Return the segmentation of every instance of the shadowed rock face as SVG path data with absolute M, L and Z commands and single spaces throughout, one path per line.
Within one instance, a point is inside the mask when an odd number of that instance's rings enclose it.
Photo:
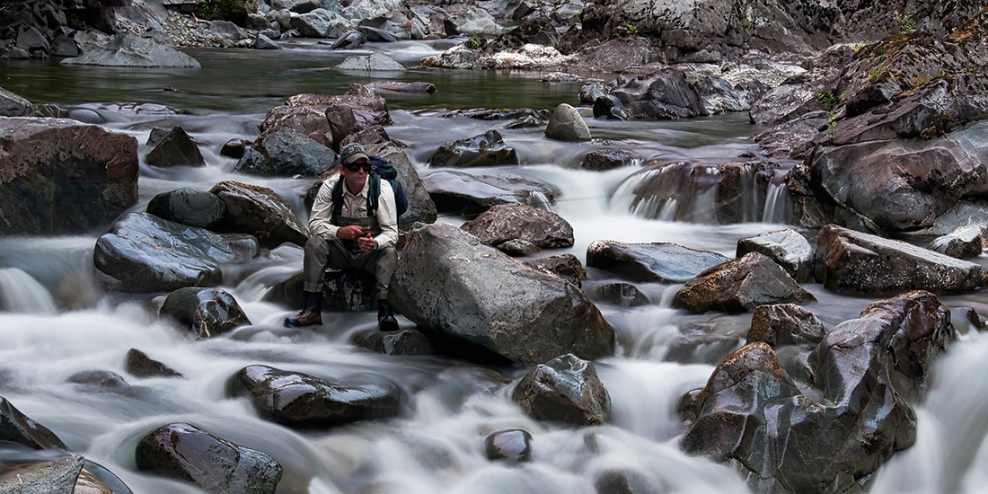
M 281 370 L 266 366 L 255 365 L 243 368 L 228 381 L 228 394 L 235 397 L 246 396 L 260 415 L 271 421 L 291 426 L 304 427 L 334 425 L 363 420 L 391 417 L 397 415 L 401 401 L 401 393 L 397 386 L 387 381 L 380 381 L 350 386 L 338 385 L 311 375 Z
M 749 485 L 755 492 L 842 492 L 863 482 L 897 451 L 910 447 L 915 441 L 916 415 L 906 400 L 917 398 L 932 360 L 954 336 L 948 310 L 929 292 L 917 291 L 870 305 L 855 319 L 838 324 L 804 359 L 817 400 L 802 392 L 780 365 L 771 347 L 761 342 L 748 344 L 725 358 L 715 370 L 706 386 L 698 393 L 684 397 L 681 413 L 690 425 L 681 445 L 687 452 L 704 455 L 719 461 L 733 461 L 746 472 Z
M 222 230 L 255 235 L 262 245 L 273 248 L 285 242 L 290 242 L 303 246 L 309 238 L 308 228 L 300 222 L 291 206 L 286 200 L 269 188 L 232 181 L 224 181 L 213 186 L 209 191 L 219 196 L 226 206 L 227 213 L 221 225 Z
M 0 440 L 13 442 L 37 449 L 66 449 L 65 444 L 50 430 L 21 413 L 16 407 L 0 395 Z
M 580 426 L 609 424 L 611 411 L 610 397 L 597 375 L 593 363 L 578 358 L 570 353 L 537 366 L 524 377 L 512 393 L 512 400 L 527 414 L 539 420 L 558 421 Z
M 0 235 L 34 235 L 77 234 L 108 226 L 122 213 L 137 202 L 137 182 L 138 172 L 137 141 L 134 137 L 108 131 L 98 126 L 82 124 L 74 120 L 18 117 L 0 119 L 0 161 Z
M 465 340 L 484 347 L 506 358 L 528 365 L 544 362 L 561 354 L 572 353 L 582 358 L 593 359 L 612 354 L 614 350 L 614 331 L 582 291 L 557 276 L 535 270 L 482 243 L 475 237 L 447 224 L 425 225 L 410 231 L 392 281 L 389 299 L 401 313 L 416 323 L 421 329 Z
M 927 290 L 936 293 L 960 293 L 974 291 L 984 285 L 983 270 L 980 265 L 950 257 L 900 241 L 886 239 L 874 235 L 858 232 L 829 224 L 820 232 L 815 255 L 816 277 L 828 289 L 841 292 L 893 293 L 916 289 Z
M 173 423 L 161 427 L 141 439 L 136 448 L 135 457 L 138 469 L 171 478 L 191 482 L 207 492 L 217 494 L 236 492 L 246 494 L 274 494 L 282 475 L 282 467 L 266 453 L 240 446 L 185 423 Z
M 739 259 L 722 264 L 701 273 L 695 278 L 687 282 L 682 290 L 677 293 L 675 299 L 675 305 L 700 313 L 710 310 L 716 310 L 732 313 L 743 312 L 764 304 L 815 301 L 814 297 L 803 289 L 776 263 L 762 254 L 752 252 Z

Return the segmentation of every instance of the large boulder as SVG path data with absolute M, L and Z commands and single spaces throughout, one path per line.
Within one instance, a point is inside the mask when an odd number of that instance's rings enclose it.
M 146 212 L 167 220 L 191 226 L 209 229 L 217 228 L 226 213 L 225 203 L 215 194 L 204 190 L 186 187 L 156 195 L 148 204 Z
M 167 296 L 158 312 L 160 316 L 165 316 L 173 318 L 188 330 L 191 338 L 202 340 L 227 332 L 237 327 L 252 324 L 234 297 L 224 290 L 216 288 L 185 287 L 174 291 Z
M 474 175 L 463 172 L 440 170 L 428 174 L 421 180 L 440 213 L 458 213 L 468 217 L 473 217 L 498 204 L 509 203 L 520 203 L 535 206 L 554 203 L 560 192 L 553 186 L 547 183 L 513 174 L 495 175 Z
M 40 113 L 30 101 L 18 95 L 0 87 L 0 117 L 41 117 Z
M 630 119 L 640 119 L 647 120 L 688 118 L 707 115 L 696 91 L 688 82 L 682 72 L 674 69 L 667 69 L 643 78 L 630 79 L 614 88 L 609 92 L 610 100 L 620 105 Z M 597 105 L 595 101 L 595 116 L 597 116 Z
M 545 130 L 546 137 L 561 141 L 588 141 L 592 138 L 589 128 L 577 109 L 565 103 L 558 105 L 552 114 Z
M 248 148 L 235 167 L 234 171 L 248 174 L 266 176 L 292 176 L 299 175 L 311 177 L 320 175 L 332 169 L 336 158 L 333 150 L 286 125 L 275 127 L 259 136 L 252 147 Z
M 728 261 L 727 257 L 713 252 L 696 250 L 671 243 L 642 243 L 632 244 L 620 242 L 598 240 L 588 245 L 586 257 L 588 266 L 615 273 L 629 280 L 639 282 L 684 283 L 706 270 Z
M 778 345 L 817 344 L 825 337 L 825 329 L 823 324 L 815 314 L 806 309 L 794 304 L 773 304 L 759 306 L 753 311 L 751 325 L 747 337 L 747 343 L 764 342 L 774 348 Z
M 436 206 L 418 173 L 417 168 L 413 165 L 405 151 L 394 146 L 389 146 L 378 152 L 380 156 L 391 164 L 398 172 L 398 180 L 407 197 L 409 204 L 408 210 L 398 218 L 398 224 L 400 228 L 407 228 L 416 222 L 431 223 L 436 221 L 438 215 Z
M 501 135 L 497 130 L 489 130 L 483 134 L 469 138 L 445 143 L 438 148 L 430 160 L 430 167 L 457 167 L 461 168 L 485 166 L 516 165 L 520 164 L 516 151 L 505 144 Z
M 198 61 L 174 48 L 159 44 L 151 39 L 127 33 L 108 36 L 93 31 L 77 32 L 75 39 L 83 53 L 79 57 L 63 59 L 60 64 L 69 65 L 88 65 L 134 67 L 177 68 L 201 68 Z
M 392 383 L 382 380 L 350 386 L 344 386 L 310 375 L 282 370 L 260 365 L 252 365 L 242 369 L 230 378 L 227 386 L 228 394 L 233 397 L 248 396 L 257 413 L 268 420 L 291 426 L 305 427 L 335 425 L 364 420 L 394 417 L 398 413 L 401 401 L 401 390 Z
M 822 229 L 818 237 L 815 255 L 815 272 L 817 280 L 832 291 L 859 293 L 898 293 L 918 289 L 939 293 L 962 293 L 976 290 L 984 286 L 984 272 L 980 265 L 946 256 L 902 241 L 892 240 L 843 228 L 835 225 L 828 225 Z
M 407 70 L 398 62 L 392 58 L 380 53 L 375 52 L 370 55 L 362 56 L 364 55 L 347 57 L 344 61 L 333 68 L 339 70 L 360 71 L 382 71 L 403 72 Z
M 254 145 L 260 144 L 264 136 L 273 133 L 277 128 L 287 127 L 327 147 L 331 146 L 338 141 L 333 132 L 333 123 L 327 117 L 326 110 L 318 107 L 306 106 L 295 106 L 282 105 L 269 109 L 264 120 L 259 126 L 261 134 L 255 141 Z
M 558 277 L 534 270 L 482 243 L 475 237 L 447 224 L 425 225 L 410 231 L 392 281 L 390 299 L 402 314 L 426 330 L 478 344 L 506 358 L 528 365 L 544 362 L 561 354 L 572 353 L 583 359 L 593 359 L 609 355 L 614 351 L 614 331 L 582 291 Z
M 109 232 L 99 237 L 94 252 L 94 262 L 97 269 L 109 278 L 107 282 L 110 288 L 124 291 L 141 293 L 161 291 L 169 291 L 188 286 L 216 286 L 222 282 L 221 265 L 253 258 L 257 251 L 257 242 L 239 235 L 233 236 L 218 234 L 208 230 L 173 222 L 145 213 L 132 213 L 114 224 Z
M 147 164 L 160 167 L 182 166 L 199 167 L 205 166 L 205 161 L 196 143 L 181 126 L 174 126 L 154 147 L 144 159 Z
M 841 492 L 860 487 L 893 453 L 912 446 L 916 439 L 916 415 L 908 403 L 924 383 L 932 362 L 954 335 L 948 310 L 929 292 L 913 292 L 869 305 L 858 318 L 838 324 L 804 359 L 814 378 L 812 390 L 801 391 L 781 366 L 770 346 L 761 342 L 747 345 L 728 356 L 716 367 L 705 388 L 686 402 L 682 412 L 689 425 L 681 444 L 688 453 L 705 455 L 716 461 L 735 461 L 754 492 L 819 492 L 824 485 L 828 492 Z
M 444 22 L 445 31 L 447 35 L 463 35 L 467 36 L 478 35 L 497 35 L 501 33 L 503 28 L 497 24 L 493 16 L 485 10 L 477 6 L 466 4 L 453 4 L 446 8 L 446 16 Z
M 210 192 L 219 196 L 226 206 L 227 213 L 220 227 L 227 231 L 251 234 L 258 238 L 262 246 L 273 248 L 286 242 L 304 245 L 309 237 L 308 228 L 300 222 L 290 204 L 282 197 L 269 188 L 232 181 L 219 182 L 211 188 Z
M 160 427 L 142 438 L 136 447 L 135 458 L 138 469 L 173 479 L 191 482 L 206 492 L 217 494 L 235 492 L 245 494 L 274 494 L 282 475 L 282 467 L 272 458 L 265 453 L 238 445 L 185 423 L 172 423 Z
M 791 228 L 784 230 L 766 233 L 753 237 L 739 239 L 735 256 L 739 258 L 750 252 L 758 252 L 770 258 L 784 268 L 796 281 L 801 283 L 810 281 L 813 276 L 813 268 L 814 252 L 807 239 Z
M 66 449 L 65 444 L 50 430 L 26 416 L 5 398 L 0 395 L 0 440 L 20 444 L 35 449 Z
M 710 310 L 717 310 L 730 313 L 743 312 L 764 304 L 816 301 L 814 297 L 797 284 L 780 266 L 769 258 L 756 252 L 752 252 L 739 259 L 708 269 L 686 283 L 683 289 L 676 294 L 674 301 L 676 305 L 700 313 Z
M 139 170 L 136 139 L 127 135 L 108 131 L 99 126 L 82 124 L 73 120 L 17 117 L 0 119 L 0 235 L 33 235 L 78 234 L 106 227 L 123 212 L 137 202 Z
M 597 375 L 593 362 L 580 359 L 570 353 L 538 365 L 521 380 L 512 393 L 512 400 L 527 414 L 539 420 L 562 422 L 578 426 L 604 425 L 610 422 L 611 408 L 610 396 Z
M 572 226 L 561 217 L 547 210 L 517 203 L 506 203 L 493 206 L 475 219 L 461 225 L 462 230 L 479 238 L 481 242 L 495 247 L 510 240 L 524 240 L 542 248 L 559 248 L 572 247 L 574 239 Z
M 373 91 L 359 84 L 352 84 L 344 95 L 325 95 L 306 93 L 292 96 L 285 102 L 289 106 L 309 106 L 323 108 L 328 108 L 339 105 L 350 108 L 353 114 L 359 130 L 376 125 L 391 125 L 392 121 L 384 98 L 376 95 Z

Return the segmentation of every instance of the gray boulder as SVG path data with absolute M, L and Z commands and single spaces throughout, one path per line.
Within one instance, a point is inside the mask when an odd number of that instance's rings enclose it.
M 570 353 L 538 365 L 521 380 L 512 393 L 512 400 L 527 414 L 538 420 L 562 422 L 578 426 L 604 425 L 610 422 L 611 414 L 611 402 L 609 394 L 598 377 L 593 362 L 580 359 Z
M 817 345 L 825 336 L 825 329 L 823 324 L 815 314 L 806 309 L 794 304 L 774 304 L 759 306 L 753 311 L 751 325 L 747 337 L 747 343 L 763 342 L 771 346 L 804 344 Z
M 128 33 L 108 36 L 92 32 L 78 32 L 75 37 L 83 53 L 79 57 L 63 59 L 60 64 L 69 65 L 88 65 L 138 67 L 177 68 L 200 68 L 199 62 L 193 58 L 173 48 L 155 43 L 153 40 Z
M 632 281 L 641 282 L 684 283 L 706 270 L 730 260 L 726 257 L 713 252 L 696 250 L 670 243 L 640 243 L 634 244 L 612 241 L 595 241 L 588 246 L 586 257 L 588 266 L 612 272 Z
M 914 292 L 870 305 L 859 317 L 836 325 L 805 359 L 815 380 L 813 389 L 803 394 L 780 365 L 772 348 L 763 342 L 749 344 L 726 357 L 716 368 L 705 388 L 686 404 L 682 412 L 689 425 L 681 446 L 690 454 L 702 454 L 715 461 L 730 461 L 741 469 L 753 492 L 810 492 L 825 486 L 837 493 L 860 487 L 892 454 L 912 446 L 916 439 L 916 414 L 907 402 L 913 399 L 925 380 L 932 362 L 954 335 L 948 310 L 929 292 Z
M 585 170 L 596 171 L 604 171 L 626 166 L 634 162 L 635 158 L 635 154 L 629 151 L 618 149 L 603 149 L 605 150 L 592 151 L 583 157 L 580 163 L 580 168 Z
M 802 288 L 776 263 L 769 258 L 756 252 L 752 252 L 739 259 L 719 265 L 702 272 L 695 278 L 687 282 L 682 290 L 677 293 L 674 300 L 675 305 L 700 313 L 710 310 L 716 310 L 731 313 L 743 312 L 765 304 L 816 301 L 814 297 Z
M 252 324 L 233 296 L 224 290 L 216 288 L 185 287 L 174 291 L 167 296 L 158 312 L 159 316 L 170 317 L 189 330 L 189 336 L 198 340 L 202 340 L 225 333 L 237 327 Z
M 226 206 L 227 213 L 221 225 L 222 230 L 253 235 L 258 238 L 262 246 L 273 248 L 285 242 L 290 242 L 303 246 L 309 237 L 308 228 L 300 222 L 290 204 L 282 197 L 269 188 L 232 181 L 225 181 L 215 185 L 209 191 L 219 196 Z
M 268 420 L 289 426 L 304 427 L 336 425 L 358 421 L 393 417 L 398 414 L 401 402 L 401 390 L 391 382 L 381 380 L 350 386 L 339 385 L 310 375 L 282 370 L 260 365 L 252 365 L 242 369 L 228 380 L 227 391 L 231 397 L 248 397 L 258 414 Z
M 209 29 L 210 32 L 221 37 L 229 40 L 235 43 L 240 41 L 249 39 L 250 37 L 247 31 L 232 22 L 221 20 L 214 20 L 210 22 Z
M 565 141 L 586 141 L 591 139 L 591 133 L 585 121 L 578 111 L 570 105 L 563 103 L 558 105 L 553 112 L 545 131 L 545 136 L 556 140 Z
M 20 444 L 35 449 L 58 449 L 63 450 L 67 449 L 64 443 L 50 430 L 26 416 L 5 398 L 0 395 L 0 440 Z
M 41 116 L 33 104 L 28 100 L 0 87 L 0 117 L 37 117 Z
M 163 193 L 157 195 L 149 201 L 146 212 L 167 220 L 191 226 L 209 229 L 218 227 L 226 212 L 226 205 L 217 195 L 207 191 L 186 187 Z
M 263 122 L 259 126 L 262 134 L 254 141 L 259 141 L 265 136 L 272 133 L 282 127 L 287 127 L 327 147 L 331 147 L 334 143 L 338 143 L 342 136 L 337 139 L 334 134 L 331 122 L 327 119 L 326 110 L 321 108 L 308 106 L 294 106 L 283 105 L 272 108 L 268 111 Z
M 899 293 L 911 290 L 926 290 L 936 293 L 961 293 L 974 291 L 984 286 L 984 272 L 980 265 L 947 256 L 900 241 L 892 240 L 827 224 L 819 233 L 815 256 L 815 276 L 827 289 L 839 292 L 866 293 Z
M 930 250 L 952 257 L 960 259 L 972 258 L 980 256 L 983 250 L 983 243 L 985 239 L 985 231 L 984 227 L 976 225 L 970 225 L 968 226 L 959 228 L 945 236 L 939 237 L 932 242 L 929 246 Z
M 269 50 L 283 50 L 282 46 L 263 33 L 258 33 L 254 45 L 256 49 Z
M 127 135 L 108 131 L 98 126 L 82 124 L 75 120 L 31 118 L 0 118 L 0 141 L 4 142 L 4 157 L 0 165 L 0 235 L 40 235 L 79 234 L 108 226 L 122 213 L 138 201 L 137 181 L 139 172 L 136 139 Z M 57 205 L 51 201 L 57 197 Z
M 493 16 L 485 10 L 473 5 L 463 4 L 453 4 L 446 8 L 446 16 L 444 21 L 444 25 L 446 34 L 452 36 L 457 34 L 466 36 L 479 35 L 496 35 L 501 34 L 503 28 L 497 24 Z
M 468 217 L 473 217 L 498 204 L 515 202 L 535 206 L 546 204 L 553 204 L 560 193 L 558 189 L 547 183 L 513 174 L 495 175 L 474 175 L 463 172 L 440 170 L 431 173 L 423 178 L 422 182 L 436 206 L 438 212 L 447 213 L 458 213 Z
M 348 90 L 342 95 L 326 95 L 306 93 L 292 96 L 286 102 L 286 106 L 299 107 L 305 107 L 330 108 L 336 106 L 348 107 L 353 114 L 356 124 L 355 132 L 377 125 L 387 126 L 393 123 L 389 113 L 385 99 L 375 94 L 371 90 L 360 84 L 351 84 Z M 327 117 L 332 121 L 332 117 L 327 113 Z
M 326 38 L 329 33 L 330 23 L 331 17 L 328 11 L 321 9 L 317 9 L 310 12 L 304 13 L 297 16 L 293 15 L 290 22 L 292 28 L 298 30 L 301 36 L 312 38 Z
M 391 163 L 398 173 L 398 180 L 407 197 L 409 204 L 408 210 L 398 218 L 398 224 L 400 228 L 408 228 L 416 222 L 431 223 L 436 221 L 438 215 L 436 206 L 418 173 L 416 166 L 412 164 L 407 153 L 403 150 L 393 146 L 389 146 L 379 152 L 379 156 Z
M 550 211 L 518 203 L 506 203 L 493 206 L 475 219 L 461 225 L 462 230 L 479 238 L 481 242 L 495 247 L 510 240 L 522 240 L 530 242 L 540 248 L 560 248 L 571 247 L 574 242 L 572 226 L 561 217 Z
M 395 94 L 434 94 L 436 90 L 434 83 L 424 82 L 381 81 L 367 83 L 365 86 L 376 94 L 380 95 Z
M 0 491 L 9 494 L 72 494 L 80 491 L 77 487 L 77 482 L 85 464 L 84 456 L 78 454 L 44 464 L 40 468 L 35 468 L 0 478 Z
M 518 165 L 519 161 L 516 151 L 505 144 L 501 135 L 497 130 L 490 130 L 481 135 L 446 143 L 439 147 L 430 159 L 430 167 L 458 167 L 462 168 L 471 167 L 509 165 Z
M 38 29 L 33 26 L 27 25 L 23 25 L 19 30 L 16 41 L 16 46 L 31 53 L 40 52 L 47 56 L 51 54 L 50 45 L 44 34 L 41 33 Z
M 339 70 L 364 71 L 391 71 L 402 72 L 407 70 L 399 63 L 386 55 L 376 52 L 367 56 L 352 56 L 348 57 L 341 63 L 333 68 Z
M 205 161 L 196 143 L 181 126 L 175 126 L 158 142 L 145 158 L 146 164 L 162 167 L 182 166 L 199 167 L 205 166 Z
M 392 281 L 390 299 L 399 311 L 422 329 L 478 344 L 506 358 L 531 366 L 565 353 L 571 353 L 590 360 L 608 355 L 614 351 L 614 330 L 603 318 L 599 311 L 579 289 L 558 277 L 534 270 L 482 243 L 475 237 L 447 224 L 425 225 L 410 231 Z
M 187 481 L 210 493 L 274 494 L 282 475 L 282 467 L 272 458 L 263 452 L 240 446 L 185 423 L 173 423 L 162 426 L 142 438 L 136 448 L 135 457 L 137 469 L 177 480 Z
M 667 69 L 643 78 L 630 79 L 611 90 L 609 95 L 614 97 L 626 111 L 630 119 L 652 120 L 688 118 L 707 115 L 698 95 L 680 71 L 673 69 Z
M 739 239 L 736 254 L 739 258 L 750 252 L 757 252 L 770 258 L 784 268 L 797 282 L 804 283 L 810 281 L 813 276 L 813 269 L 814 251 L 807 240 L 792 228 L 778 231 L 761 234 L 755 237 Z
M 244 242 L 239 235 L 234 238 L 203 229 L 169 221 L 144 213 L 132 213 L 114 224 L 109 232 L 99 237 L 94 252 L 94 261 L 97 269 L 108 278 L 110 288 L 130 292 L 143 293 L 161 291 L 169 291 L 188 286 L 215 286 L 222 282 L 221 265 L 236 262 L 253 256 L 244 256 L 238 243 Z M 257 243 L 253 241 L 255 253 Z
M 333 150 L 286 125 L 276 127 L 260 135 L 255 141 L 254 145 L 247 149 L 233 171 L 249 174 L 264 176 L 318 176 L 332 169 L 336 156 Z

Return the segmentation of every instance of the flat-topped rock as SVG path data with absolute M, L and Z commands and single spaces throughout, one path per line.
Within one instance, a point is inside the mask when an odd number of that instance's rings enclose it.
M 587 246 L 587 266 L 601 269 L 615 273 L 631 281 L 641 282 L 684 283 L 705 270 L 728 261 L 727 257 L 713 252 L 696 250 L 671 243 L 627 243 L 612 241 L 596 241 Z

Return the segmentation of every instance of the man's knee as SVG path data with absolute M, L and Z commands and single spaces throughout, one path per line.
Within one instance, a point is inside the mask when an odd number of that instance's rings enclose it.
M 311 235 L 304 245 L 304 252 L 317 252 L 326 251 L 328 248 L 328 243 L 325 239 L 318 235 Z

